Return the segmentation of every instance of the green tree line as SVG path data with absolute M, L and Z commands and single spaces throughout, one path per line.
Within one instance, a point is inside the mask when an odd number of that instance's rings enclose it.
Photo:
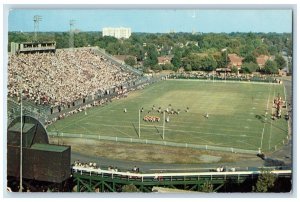
M 127 39 L 117 39 L 113 37 L 105 36 L 103 37 L 101 32 L 74 32 L 74 47 L 98 46 L 113 55 L 129 55 L 136 58 L 137 63 L 131 58 L 124 61 L 130 65 L 142 65 L 146 68 L 156 70 L 169 69 L 177 71 L 180 66 L 187 70 L 199 70 L 210 71 L 219 68 L 225 67 L 229 61 L 228 54 L 234 53 L 244 58 L 243 63 L 242 71 L 248 73 L 259 70 L 256 61 L 256 57 L 260 55 L 276 55 L 275 62 L 271 61 L 266 64 L 268 68 L 264 70 L 264 73 L 273 73 L 277 70 L 286 66 L 286 62 L 281 56 L 283 52 L 288 56 L 292 56 L 292 33 L 286 33 L 281 34 L 275 33 L 205 33 L 201 34 L 181 33 L 132 33 L 131 37 Z M 56 41 L 57 48 L 68 48 L 70 36 L 68 32 L 42 32 L 38 34 L 38 41 Z M 10 42 L 27 42 L 33 40 L 34 32 L 8 32 L 8 51 L 10 51 Z M 171 64 L 163 65 L 158 65 L 158 56 L 172 56 Z M 222 49 L 226 49 L 226 53 L 221 51 Z

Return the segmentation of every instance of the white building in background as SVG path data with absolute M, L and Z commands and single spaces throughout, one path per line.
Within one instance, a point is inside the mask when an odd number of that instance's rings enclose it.
M 102 36 L 112 36 L 119 39 L 122 38 L 129 38 L 131 35 L 131 28 L 126 28 L 122 27 L 116 28 L 106 27 L 104 28 L 103 28 L 102 32 Z

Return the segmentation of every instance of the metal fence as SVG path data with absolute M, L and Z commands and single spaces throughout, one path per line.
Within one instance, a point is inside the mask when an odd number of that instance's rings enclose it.
M 105 140 L 119 142 L 135 143 L 146 144 L 158 145 L 169 146 L 187 148 L 206 150 L 220 151 L 225 152 L 239 153 L 248 154 L 256 154 L 259 152 L 255 150 L 249 150 L 237 148 L 229 147 L 224 147 L 208 145 L 200 145 L 188 143 L 180 143 L 167 141 L 159 140 L 137 139 L 139 138 L 129 138 L 113 136 L 94 135 L 88 134 L 73 134 L 69 133 L 53 132 L 48 132 L 48 135 L 52 137 L 63 138 L 79 138 L 86 139 L 101 140 Z

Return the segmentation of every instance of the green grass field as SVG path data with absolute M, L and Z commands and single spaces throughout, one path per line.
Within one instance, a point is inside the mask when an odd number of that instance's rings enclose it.
M 274 150 L 275 145 L 280 146 L 287 135 L 287 122 L 282 118 L 271 122 L 271 113 L 276 111 L 272 107 L 272 103 L 275 96 L 279 93 L 284 99 L 284 91 L 282 85 L 255 83 L 232 83 L 214 82 L 179 80 L 167 80 L 149 86 L 144 89 L 129 93 L 129 97 L 116 100 L 106 105 L 93 108 L 87 110 L 87 115 L 83 112 L 77 114 L 59 121 L 48 127 L 48 131 L 57 131 L 66 133 L 124 137 L 133 138 L 138 138 L 139 109 L 143 107 L 144 111 L 141 115 L 141 139 L 154 140 L 162 140 L 163 126 L 163 115 L 155 111 L 148 112 L 154 104 L 157 110 L 158 106 L 165 110 L 171 103 L 171 108 L 176 110 L 180 109 L 179 115 L 165 115 L 170 117 L 170 122 L 165 124 L 165 141 L 203 145 L 240 148 L 240 149 L 257 150 L 262 145 L 263 151 Z M 151 123 L 143 121 L 142 118 L 147 115 L 151 115 L 160 116 L 161 120 L 158 122 Z M 264 121 L 266 109 L 268 113 L 266 121 Z M 209 113 L 209 118 L 205 118 L 205 113 Z M 189 106 L 189 112 L 184 111 Z M 286 111 L 283 109 L 282 114 L 284 115 Z M 127 113 L 123 112 L 126 107 Z

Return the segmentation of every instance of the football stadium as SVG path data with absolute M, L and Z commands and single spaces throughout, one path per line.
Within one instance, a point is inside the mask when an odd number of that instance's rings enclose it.
M 7 74 L 7 126 L 6 147 L 7 192 L 207 192 L 292 192 L 293 102 L 292 96 L 293 38 L 292 33 L 233 32 L 229 33 L 175 32 L 175 30 L 165 33 L 131 32 L 131 27 L 103 27 L 102 31 L 83 31 L 74 28 L 76 20 L 69 19 L 69 31 L 39 32 L 39 26 L 42 16 L 33 15 L 34 32 L 9 31 Z
M 90 146 L 95 150 L 95 142 L 107 142 L 116 143 L 117 148 L 120 142 L 124 145 L 123 153 L 130 152 L 130 148 L 146 146 L 144 152 L 151 154 L 158 146 L 167 147 L 188 149 L 186 153 L 193 153 L 192 150 L 206 151 L 205 158 L 215 157 L 213 151 L 231 155 L 229 162 L 234 163 L 235 155 L 249 155 L 264 160 L 277 169 L 286 169 L 285 164 L 281 161 L 266 158 L 265 154 L 269 155 L 280 150 L 289 143 L 289 112 L 285 87 L 280 79 L 269 77 L 257 77 L 225 75 L 196 73 L 190 74 L 151 74 L 145 75 L 129 66 L 120 63 L 104 51 L 94 47 L 65 49 L 55 49 L 55 43 L 49 43 L 45 49 L 44 44 L 35 47 L 31 44 L 20 44 L 17 54 L 11 55 L 8 68 L 8 147 L 8 184 L 10 189 L 18 190 L 16 183 L 20 177 L 19 168 L 23 171 L 27 189 L 31 191 L 42 191 L 46 188 L 55 191 L 70 190 L 70 186 L 73 191 L 120 191 L 123 186 L 132 184 L 141 191 L 150 192 L 154 186 L 170 187 L 187 190 L 200 190 L 208 175 L 212 176 L 210 183 L 217 188 L 222 187 L 231 174 L 237 184 L 246 182 L 256 172 L 254 182 L 261 171 L 249 170 L 248 165 L 239 166 L 239 162 L 232 166 L 201 165 L 206 167 L 205 173 L 201 168 L 184 168 L 181 172 L 172 173 L 172 168 L 164 174 L 153 173 L 151 166 L 147 165 L 148 169 L 141 172 L 136 166 L 130 171 L 123 167 L 119 168 L 100 163 L 91 162 L 94 153 L 83 155 L 71 165 L 72 178 L 68 178 L 67 163 L 74 160 L 79 147 L 88 147 L 87 140 L 94 142 Z M 22 168 L 17 148 L 21 142 L 10 139 L 20 133 L 25 144 L 25 158 L 28 163 Z M 63 163 L 66 171 L 56 171 L 64 175 L 48 171 L 53 166 L 47 158 Z M 290 171 L 278 171 L 277 175 L 289 180 Z M 85 180 L 88 173 L 95 183 L 87 186 Z M 63 142 L 69 140 L 78 140 L 70 147 Z M 156 162 L 152 158 L 151 163 L 161 163 L 163 168 L 166 162 Z M 45 132 L 38 132 L 37 127 L 43 127 Z M 241 172 L 249 172 L 240 179 Z M 194 164 L 193 160 L 188 160 L 187 164 Z M 143 161 L 150 156 L 145 154 Z M 222 181 L 218 172 L 222 172 Z M 96 180 L 102 180 L 102 186 Z M 39 166 L 39 171 L 32 171 Z M 144 187 L 144 180 L 149 181 Z M 82 155 L 87 150 L 82 149 Z M 192 176 L 198 176 L 196 181 Z M 24 126 L 19 129 L 20 124 Z M 183 182 L 178 184 L 178 180 Z

